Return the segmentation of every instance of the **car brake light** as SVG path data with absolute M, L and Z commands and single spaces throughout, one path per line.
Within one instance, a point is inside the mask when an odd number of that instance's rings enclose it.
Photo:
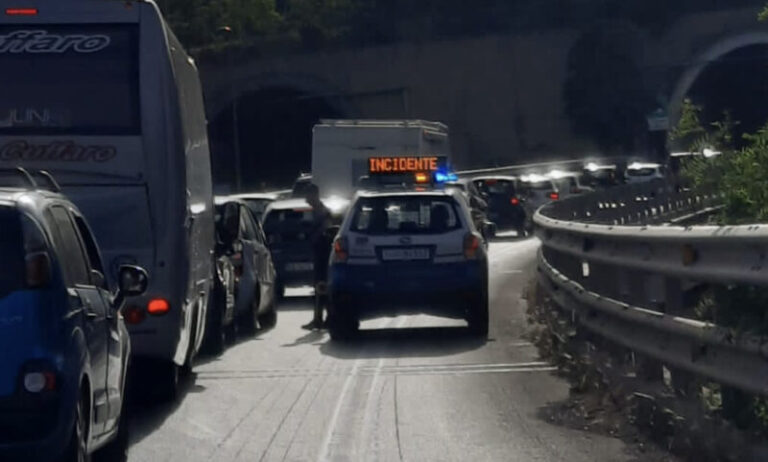
M 10 16 L 34 16 L 38 14 L 38 8 L 6 8 L 5 13 Z
M 516 206 L 520 204 L 520 200 L 516 197 L 512 197 L 510 200 L 511 205 Z
M 471 260 L 477 259 L 477 254 L 480 247 L 480 241 L 479 237 L 471 233 L 466 235 L 464 241 L 464 255 L 466 259 Z
M 168 301 L 164 299 L 158 298 L 160 299 L 154 299 L 149 301 L 147 305 L 147 312 L 151 315 L 158 316 L 166 314 L 170 311 L 170 306 Z
M 136 325 L 141 323 L 145 320 L 146 316 L 146 311 L 142 307 L 136 306 L 130 306 L 122 310 L 122 314 L 126 324 L 131 325 Z
M 552 200 L 559 200 L 559 196 L 560 197 L 558 192 L 552 192 L 549 194 L 549 198 Z
M 338 237 L 334 240 L 333 249 L 333 259 L 334 263 L 343 263 L 347 261 L 349 256 L 347 248 L 347 239 L 343 237 Z

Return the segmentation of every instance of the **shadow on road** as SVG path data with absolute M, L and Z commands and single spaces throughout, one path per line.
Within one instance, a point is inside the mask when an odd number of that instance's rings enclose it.
M 310 311 L 313 309 L 314 299 L 312 296 L 297 296 L 293 297 L 287 297 L 280 301 L 278 305 L 278 312 L 306 311 Z
M 447 356 L 478 349 L 494 340 L 478 338 L 470 334 L 466 327 L 425 327 L 423 328 L 408 328 L 361 330 L 355 339 L 345 342 L 334 342 L 329 340 L 319 346 L 321 353 L 338 359 L 369 359 L 392 358 L 435 357 Z
M 144 390 L 152 385 L 146 382 L 151 378 L 147 377 L 131 376 L 131 398 L 128 403 L 129 415 L 129 453 L 131 447 L 139 443 L 161 427 L 167 418 L 173 414 L 182 404 L 188 395 L 204 391 L 205 387 L 196 383 L 196 373 L 189 373 L 180 378 L 178 394 L 175 400 L 165 403 L 158 403 L 145 398 Z M 143 380 L 143 383 L 136 383 L 137 380 Z

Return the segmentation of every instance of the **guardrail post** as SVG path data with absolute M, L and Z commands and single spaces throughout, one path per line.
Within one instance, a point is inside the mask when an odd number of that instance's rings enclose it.
M 679 369 L 672 368 L 670 371 L 671 373 L 672 387 L 676 395 L 682 397 L 692 397 L 698 393 L 697 387 L 698 383 L 694 375 Z
M 635 370 L 638 378 L 648 381 L 655 382 L 663 381 L 663 367 L 661 363 L 641 354 L 635 352 L 634 354 Z
M 753 419 L 751 410 L 752 400 L 748 394 L 732 387 L 722 386 L 721 389 L 723 416 L 727 419 L 731 421 L 740 428 L 747 428 Z

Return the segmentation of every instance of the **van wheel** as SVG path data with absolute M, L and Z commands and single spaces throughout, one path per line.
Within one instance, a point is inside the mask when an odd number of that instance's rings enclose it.
M 159 402 L 171 402 L 175 401 L 178 395 L 180 376 L 180 367 L 171 361 L 158 364 L 152 376 L 154 383 L 153 389 L 155 399 Z
M 275 283 L 275 300 L 280 301 L 282 301 L 285 297 L 285 286 L 283 282 L 278 279 Z
M 267 329 L 275 327 L 277 323 L 277 318 L 278 316 L 275 304 L 273 301 L 266 313 L 260 316 L 258 320 L 261 327 Z
M 204 352 L 215 355 L 222 353 L 225 346 L 225 334 L 223 324 L 223 320 L 226 303 L 226 295 L 218 282 L 216 282 L 212 291 L 208 309 L 210 314 L 206 326 L 203 347 Z
M 239 315 L 237 319 L 238 328 L 247 335 L 255 335 L 259 327 L 259 318 L 258 313 L 260 305 L 260 288 L 257 284 L 255 291 L 254 299 L 250 310 Z
M 467 320 L 470 333 L 474 336 L 482 338 L 487 338 L 489 331 L 489 310 L 488 289 L 481 289 L 479 296 L 475 297 L 475 300 L 469 308 L 467 316 Z
M 71 438 L 61 462 L 90 462 L 92 459 L 90 454 L 88 454 L 87 444 L 88 440 L 88 420 L 89 410 L 88 401 L 85 396 L 81 396 L 77 404 L 76 409 Z

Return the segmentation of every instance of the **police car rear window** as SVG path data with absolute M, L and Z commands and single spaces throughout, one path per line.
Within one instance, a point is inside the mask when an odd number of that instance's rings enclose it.
M 0 298 L 5 296 L 12 292 L 23 288 L 24 284 L 24 245 L 20 217 L 19 213 L 15 208 L 7 206 L 0 206 L 0 261 L 3 261 L 0 265 Z
M 358 201 L 353 212 L 351 231 L 365 234 L 380 235 L 405 234 L 437 234 L 460 229 L 462 224 L 457 212 L 457 205 L 452 198 L 444 197 L 412 196 L 398 196 L 394 197 L 365 198 Z

